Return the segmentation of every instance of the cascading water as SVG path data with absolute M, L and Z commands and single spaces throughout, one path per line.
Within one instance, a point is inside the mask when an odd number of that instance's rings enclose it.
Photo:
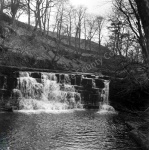
M 32 76 L 32 72 L 20 72 L 20 74 L 18 78 L 17 79 L 17 85 L 16 89 L 13 89 L 12 99 L 14 99 L 13 104 L 19 108 L 17 109 L 34 110 L 40 109 L 53 110 L 59 110 L 76 108 L 81 107 L 81 98 L 79 93 L 75 92 L 75 89 L 73 85 L 70 85 L 66 83 L 59 83 L 58 84 L 56 75 L 53 73 L 41 73 L 41 77 L 39 78 L 33 78 Z
M 104 86 L 105 86 L 102 90 L 101 97 L 103 98 L 103 102 L 100 102 L 99 106 L 99 110 L 98 113 L 103 114 L 110 114 L 108 113 L 112 114 L 116 114 L 117 113 L 113 107 L 111 105 L 110 107 L 109 100 L 109 87 L 110 81 L 109 80 L 105 80 L 104 82 Z

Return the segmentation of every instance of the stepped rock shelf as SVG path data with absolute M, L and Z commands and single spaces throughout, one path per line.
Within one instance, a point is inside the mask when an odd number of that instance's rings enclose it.
M 74 73 L 67 72 L 57 73 L 59 72 L 52 73 L 54 72 L 48 72 L 30 71 L 25 70 L 21 71 L 15 71 L 10 74 L 5 75 L 0 73 L 0 95 L 1 107 L 2 105 L 6 108 L 10 108 L 11 106 L 16 109 L 27 109 L 29 104 L 32 109 L 36 109 L 40 108 L 39 103 L 50 102 L 44 107 L 50 107 L 50 109 L 56 109 L 79 108 L 81 107 L 89 109 L 91 108 L 95 109 L 99 109 L 99 104 L 108 99 L 109 89 L 109 82 L 108 77 L 102 77 L 96 76 L 91 73 L 84 73 L 72 72 Z M 59 106 L 59 104 L 60 103 L 63 105 Z M 43 108 L 43 103 L 41 108 Z

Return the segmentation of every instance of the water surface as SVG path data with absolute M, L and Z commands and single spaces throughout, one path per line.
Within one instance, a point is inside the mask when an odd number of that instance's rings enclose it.
M 60 111 L 46 112 L 39 111 L 29 112 L 4 113 L 0 113 L 0 150 L 8 150 L 6 149 L 13 150 L 140 150 L 140 149 L 133 140 L 129 137 L 127 128 L 124 124 L 123 119 L 118 115 L 103 115 L 99 114 L 94 111 L 76 110 L 72 110 L 70 111 L 66 111 L 58 112 Z

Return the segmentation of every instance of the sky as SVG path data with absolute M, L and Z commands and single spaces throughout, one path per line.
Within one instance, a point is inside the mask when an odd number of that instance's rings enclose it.
M 87 12 L 91 14 L 100 15 L 106 18 L 111 12 L 112 0 L 69 0 L 70 4 L 71 4 L 77 7 L 78 6 L 82 5 L 83 6 L 87 8 Z M 27 22 L 27 16 L 26 18 L 23 14 L 23 17 L 19 18 L 22 20 L 20 21 Z
M 111 1 L 113 0 L 69 0 L 71 4 L 77 6 L 82 5 L 86 7 L 88 11 L 88 13 L 90 13 L 104 16 L 106 17 L 109 13 L 110 15 L 112 3 Z
M 87 8 L 87 12 L 91 14 L 100 15 L 104 17 L 105 19 L 110 13 L 111 15 L 112 9 L 112 0 L 69 0 L 72 5 L 76 6 L 76 7 L 81 5 L 86 7 Z M 103 27 L 102 33 L 101 34 L 103 35 L 102 42 L 101 40 L 102 44 L 107 43 L 105 42 L 109 39 L 107 38 L 108 36 L 108 32 L 106 26 L 107 25 L 105 21 L 105 23 Z

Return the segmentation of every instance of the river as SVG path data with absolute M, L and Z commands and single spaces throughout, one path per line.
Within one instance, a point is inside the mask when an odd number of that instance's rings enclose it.
M 99 114 L 95 111 L 89 110 L 74 110 L 52 111 L 49 112 L 43 111 L 36 110 L 38 111 L 22 111 L 11 113 L 0 113 L 0 150 L 140 150 L 139 146 L 130 138 L 128 134 L 128 130 L 123 120 L 122 116 L 118 115 L 106 114 Z

